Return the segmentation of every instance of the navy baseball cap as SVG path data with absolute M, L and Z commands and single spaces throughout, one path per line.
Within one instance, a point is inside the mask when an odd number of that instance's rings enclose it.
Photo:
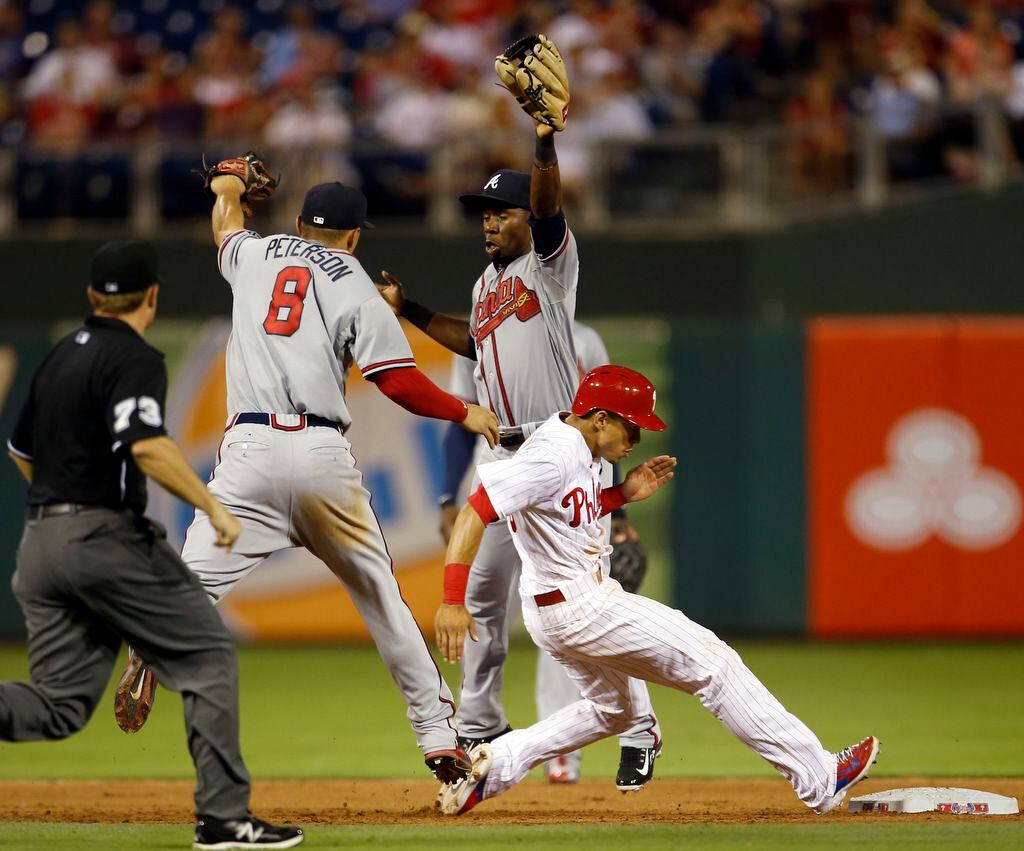
M 360 190 L 336 181 L 316 185 L 309 189 L 305 196 L 300 215 L 303 222 L 308 225 L 335 230 L 351 230 L 357 228 L 374 228 L 372 224 L 366 220 L 367 206 L 367 199 Z
M 139 240 L 110 241 L 101 246 L 93 256 L 91 270 L 91 287 L 94 291 L 105 294 L 121 294 L 143 290 L 155 283 L 161 283 L 158 273 L 158 264 L 156 250 L 151 243 Z
M 529 173 L 504 168 L 493 174 L 485 184 L 481 194 L 464 194 L 459 197 L 459 201 L 470 210 L 501 209 L 514 208 L 531 209 L 530 194 L 531 177 Z

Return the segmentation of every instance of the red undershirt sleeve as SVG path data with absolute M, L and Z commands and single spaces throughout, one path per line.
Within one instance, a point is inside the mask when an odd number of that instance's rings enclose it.
M 613 487 L 601 490 L 600 501 L 600 516 L 604 516 L 609 513 L 621 507 L 628 502 L 622 493 L 622 485 L 620 484 Z
M 397 404 L 416 415 L 451 421 L 459 423 L 463 422 L 468 414 L 468 407 L 466 403 L 442 390 L 415 366 L 406 366 L 402 368 L 387 369 L 370 375 L 367 379 L 374 383 L 380 391 Z
M 482 483 L 468 498 L 468 503 L 471 505 L 485 525 L 495 522 L 499 518 Z

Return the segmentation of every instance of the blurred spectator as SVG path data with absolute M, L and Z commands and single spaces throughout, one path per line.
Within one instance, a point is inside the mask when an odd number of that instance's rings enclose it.
M 257 90 L 254 74 L 256 55 L 245 35 L 245 17 L 239 9 L 228 6 L 214 16 L 211 31 L 200 36 L 196 44 L 194 58 L 196 73 L 193 89 L 193 96 L 197 104 L 204 109 L 206 135 L 211 138 L 224 140 L 249 137 L 260 124 L 259 103 L 256 98 Z
M 695 42 L 684 27 L 666 21 L 655 31 L 653 44 L 643 52 L 639 62 L 639 71 L 657 123 L 671 125 L 688 123 L 697 117 L 697 104 L 701 98 L 702 84 L 711 57 Z
M 422 18 L 418 24 L 420 46 L 425 53 L 443 61 L 454 69 L 471 69 L 479 73 L 492 68 L 494 53 L 489 26 L 458 20 L 454 3 L 436 4 L 434 13 Z
M 136 72 L 140 69 L 139 56 L 134 39 L 130 34 L 118 32 L 115 23 L 116 6 L 112 0 L 93 0 L 86 5 L 83 14 L 83 34 L 85 42 L 105 52 L 114 64 L 119 74 L 124 75 Z
M 265 48 L 259 74 L 260 85 L 265 88 L 272 88 L 279 85 L 292 86 L 301 81 L 310 81 L 337 74 L 340 69 L 341 46 L 337 36 L 316 27 L 315 15 L 309 6 L 304 3 L 294 3 L 287 8 L 285 16 L 286 26 L 271 33 Z
M 75 18 L 66 18 L 57 25 L 55 39 L 57 47 L 47 53 L 39 60 L 25 80 L 22 91 L 25 98 L 31 101 L 42 98 L 66 99 L 70 103 L 83 107 L 95 107 L 102 99 L 115 97 L 119 78 L 116 68 L 109 54 L 101 48 L 85 43 L 81 24 Z
M 920 49 L 909 47 L 891 51 L 885 55 L 883 68 L 872 82 L 869 97 L 869 110 L 874 129 L 885 139 L 890 176 L 895 180 L 919 180 L 937 175 L 942 170 L 939 164 L 937 130 L 938 112 L 941 90 L 938 78 L 924 63 Z
M 788 150 L 789 170 L 794 194 L 801 197 L 832 193 L 845 188 L 848 184 L 848 159 L 850 151 L 846 103 L 837 95 L 832 77 L 821 68 L 809 74 L 803 79 L 800 92 L 787 103 L 785 110 Z
M 21 9 L 16 3 L 0 1 L 0 82 L 14 80 L 22 74 L 26 67 L 26 58 L 23 51 L 24 29 L 24 16 Z
M 968 27 L 955 29 L 949 37 L 949 49 L 944 62 L 949 95 L 949 110 L 943 123 L 944 158 L 947 169 L 961 181 L 972 181 L 978 177 L 978 109 L 986 102 L 995 109 L 1009 95 L 1012 85 L 1013 47 L 999 29 L 995 15 L 990 7 L 979 3 L 970 9 Z M 1001 123 L 993 129 L 1000 155 L 1008 165 L 1014 159 L 1008 129 Z
M 374 129 L 382 139 L 397 146 L 411 148 L 428 147 L 448 137 L 450 129 L 449 114 L 450 98 L 436 79 L 409 73 L 398 88 L 383 104 L 374 121 Z
M 338 102 L 336 93 L 328 87 L 316 86 L 309 80 L 297 80 L 285 100 L 273 113 L 268 120 L 264 129 L 264 139 L 272 145 L 284 148 L 306 148 L 318 146 L 344 147 L 350 142 L 353 132 L 352 123 L 347 114 Z

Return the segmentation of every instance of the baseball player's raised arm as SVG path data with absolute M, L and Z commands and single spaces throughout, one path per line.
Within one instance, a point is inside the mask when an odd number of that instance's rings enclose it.
M 531 174 L 531 188 L 530 192 L 531 212 L 535 219 L 540 220 L 550 218 L 561 212 L 562 206 L 561 184 L 554 139 L 555 129 L 547 125 L 537 123 L 534 159 Z
M 211 181 L 210 188 L 216 197 L 212 212 L 212 226 L 214 243 L 219 247 L 229 235 L 244 229 L 245 216 L 243 211 L 241 197 L 245 189 L 245 184 L 238 178 L 231 175 L 220 175 Z
M 435 312 L 418 303 L 406 298 L 402 284 L 386 270 L 381 272 L 386 284 L 377 284 L 378 291 L 395 316 L 403 318 L 454 353 L 472 360 L 476 360 L 476 352 L 470 333 L 470 324 L 467 320 Z

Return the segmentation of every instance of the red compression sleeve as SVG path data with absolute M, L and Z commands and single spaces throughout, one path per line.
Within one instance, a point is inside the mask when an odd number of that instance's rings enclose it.
M 389 369 L 375 373 L 368 378 L 382 392 L 392 400 L 413 414 L 460 423 L 464 421 L 469 412 L 466 403 L 440 389 L 424 374 L 416 366 L 408 367 Z
M 443 603 L 447 605 L 464 605 L 466 588 L 468 583 L 470 565 L 459 563 L 450 563 L 445 565 L 444 576 L 444 588 Z
M 629 501 L 623 496 L 621 484 L 610 488 L 602 489 L 600 497 L 600 516 L 604 516 L 612 511 L 626 504 Z
M 485 525 L 492 523 L 499 518 L 482 483 L 468 498 L 468 503 L 471 505 Z

